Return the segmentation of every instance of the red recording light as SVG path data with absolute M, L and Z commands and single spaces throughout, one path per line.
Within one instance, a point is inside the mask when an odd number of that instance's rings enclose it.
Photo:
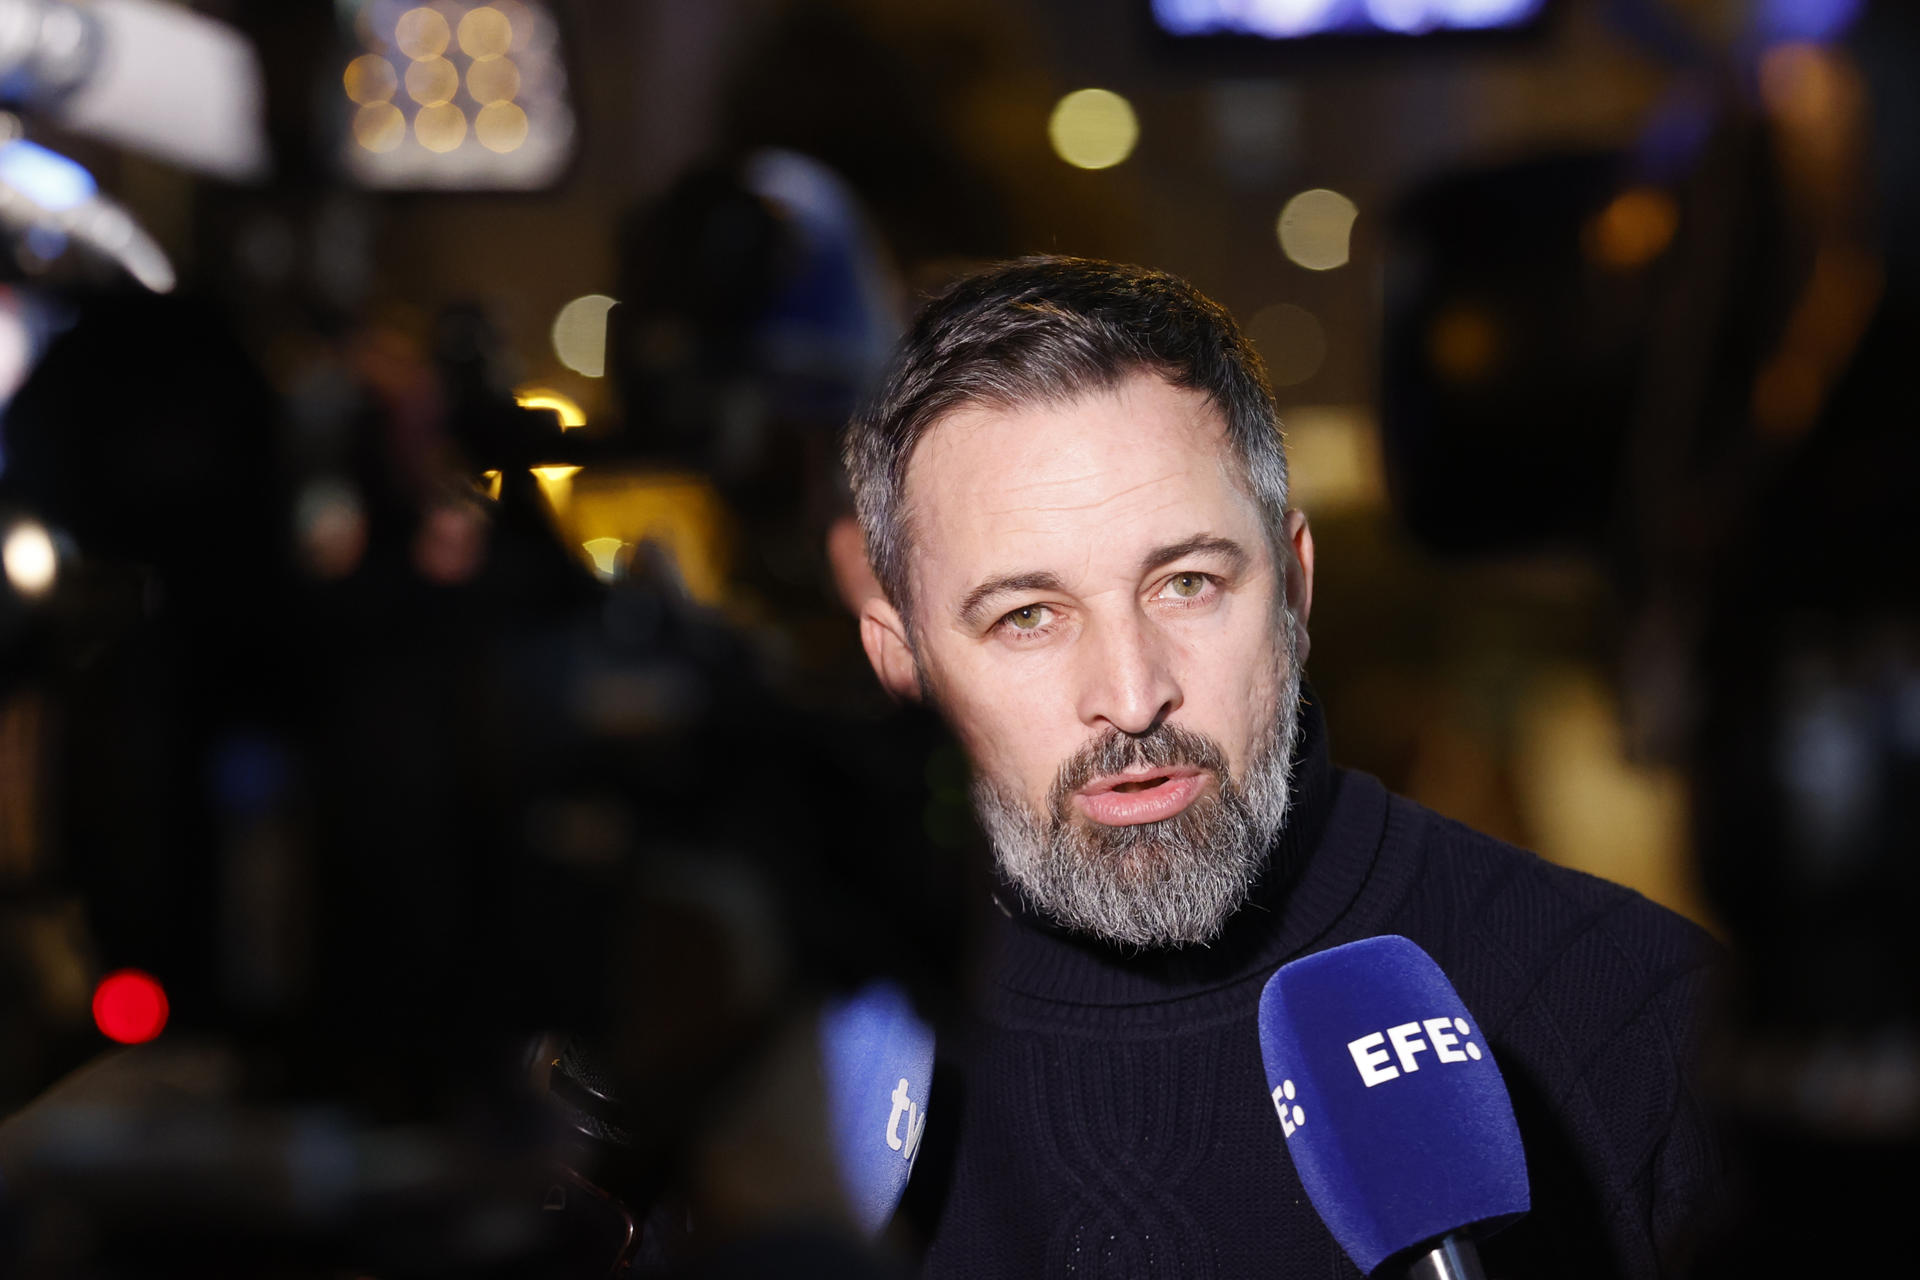
M 93 997 L 92 1008 L 96 1024 L 102 1033 L 113 1040 L 125 1044 L 145 1043 L 158 1036 L 168 1020 L 169 1005 L 164 989 L 151 975 L 136 969 L 124 969 L 109 975 L 99 983 Z

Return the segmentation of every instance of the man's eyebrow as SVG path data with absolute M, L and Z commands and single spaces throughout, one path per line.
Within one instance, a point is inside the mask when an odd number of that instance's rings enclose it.
M 1144 574 L 1178 559 L 1201 554 L 1216 555 L 1229 562 L 1232 572 L 1237 574 L 1245 569 L 1251 558 L 1246 550 L 1235 540 L 1208 534 L 1199 534 L 1180 542 L 1167 544 L 1149 551 L 1142 559 L 1140 571 Z
M 997 595 L 1030 590 L 1055 591 L 1064 590 L 1060 579 L 1054 573 L 1043 571 L 1029 571 L 997 576 L 981 583 L 970 592 L 959 607 L 958 616 L 962 624 L 969 628 L 978 626 L 986 604 Z

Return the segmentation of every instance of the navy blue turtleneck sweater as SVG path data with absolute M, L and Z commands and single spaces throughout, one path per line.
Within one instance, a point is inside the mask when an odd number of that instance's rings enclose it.
M 935 1077 L 932 1131 L 915 1176 L 937 1215 L 926 1270 L 934 1277 L 1332 1277 L 1358 1274 L 1320 1222 L 1294 1174 L 1266 1089 L 1255 1028 L 1259 990 L 1276 967 L 1303 954 L 1382 933 L 1404 934 L 1439 961 L 1487 1036 L 1510 1088 L 1526 1148 L 1534 1211 L 1482 1247 L 1490 1277 L 1646 1276 L 1663 1272 L 1719 1174 L 1719 1157 L 1686 1070 L 1712 946 L 1697 928 L 1626 889 L 1548 864 L 1390 794 L 1372 777 L 1330 768 L 1318 708 L 1305 706 L 1289 824 L 1253 897 L 1213 947 L 1125 956 L 1015 911 L 995 940 L 995 983 L 976 1029 Z

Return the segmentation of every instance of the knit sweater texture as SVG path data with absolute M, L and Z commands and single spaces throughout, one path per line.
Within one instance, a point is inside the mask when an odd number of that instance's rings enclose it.
M 1481 1247 L 1490 1278 L 1666 1275 L 1720 1175 L 1720 1155 L 1688 1073 L 1713 948 L 1701 930 L 1627 889 L 1549 864 L 1388 793 L 1375 778 L 1330 767 L 1321 717 L 1309 700 L 1294 769 L 1292 810 L 1260 885 L 1213 946 L 1128 955 L 1052 928 L 1001 894 L 1010 914 L 993 938 L 995 982 L 975 1027 L 936 1072 L 932 1130 L 914 1177 L 934 1219 L 925 1271 L 933 1277 L 1325 1278 L 1359 1274 L 1317 1217 L 1294 1171 L 1266 1088 L 1256 1028 L 1260 989 L 1277 966 L 1302 955 L 1382 933 L 1404 934 L 1425 949 L 1449 976 L 1494 1052 L 1512 1097 L 1527 1156 L 1533 1211 Z

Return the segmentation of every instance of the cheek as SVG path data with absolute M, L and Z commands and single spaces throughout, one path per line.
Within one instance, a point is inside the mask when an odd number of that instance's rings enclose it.
M 1014 788 L 1031 803 L 1043 800 L 1062 762 L 1077 750 L 1085 736 L 1055 683 L 1049 698 L 1044 690 L 986 675 L 941 671 L 932 682 L 937 702 L 974 766 L 1004 786 Z

